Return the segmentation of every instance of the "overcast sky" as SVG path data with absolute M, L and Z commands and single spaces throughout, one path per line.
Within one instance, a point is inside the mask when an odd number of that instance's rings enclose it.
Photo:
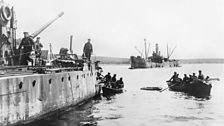
M 134 47 L 136 46 L 141 50 L 143 50 L 144 44 L 144 38 L 146 38 L 148 43 L 150 43 L 150 55 L 155 47 L 155 43 L 158 43 L 162 54 L 166 57 L 166 44 L 168 43 L 170 50 L 176 46 L 176 48 L 171 58 L 224 58 L 224 0 L 10 0 L 15 7 L 16 14 L 18 22 L 18 28 L 17 32 L 18 38 L 23 36 L 22 31 L 29 31 L 31 34 L 37 30 L 62 11 L 64 11 L 64 16 L 59 19 L 39 35 L 46 50 L 49 48 L 49 43 L 52 43 L 54 52 L 58 54 L 60 47 L 65 47 L 69 48 L 69 36 L 74 35 L 73 44 L 74 53 L 81 54 L 83 46 L 87 39 L 91 37 L 94 48 L 94 55 L 101 56 L 128 57 L 139 54 Z

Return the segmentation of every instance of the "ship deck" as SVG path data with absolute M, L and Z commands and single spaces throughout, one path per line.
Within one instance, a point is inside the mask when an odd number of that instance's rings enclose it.
M 58 73 L 68 71 L 82 71 L 80 67 L 74 67 L 58 68 L 54 68 L 51 66 L 33 66 L 35 67 L 29 66 L 1 66 L 0 69 L 0 78 L 3 77 L 17 76 L 26 75 L 32 75 L 36 73 L 37 74 L 39 73 L 35 71 L 38 69 L 43 69 L 45 74 L 50 73 Z

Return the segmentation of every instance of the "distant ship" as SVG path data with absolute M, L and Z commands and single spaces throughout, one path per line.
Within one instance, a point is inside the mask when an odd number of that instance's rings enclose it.
M 173 49 L 171 53 L 169 53 L 168 46 L 167 44 L 167 57 L 165 58 L 162 56 L 161 55 L 159 50 L 159 46 L 157 43 L 155 46 L 155 52 L 154 50 L 152 56 L 148 57 L 149 48 L 147 49 L 146 39 L 144 39 L 145 43 L 145 56 L 143 56 L 143 53 L 139 50 L 138 50 L 137 46 L 136 48 L 139 52 L 142 55 L 140 56 L 131 56 L 130 58 L 130 62 L 131 66 L 130 69 L 141 68 L 153 68 L 170 67 L 179 67 L 180 65 L 179 60 L 171 59 L 170 58 L 170 57 L 172 54 L 175 48 Z

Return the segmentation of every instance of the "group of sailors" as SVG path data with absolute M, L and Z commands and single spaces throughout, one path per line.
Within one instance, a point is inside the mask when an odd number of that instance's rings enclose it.
M 29 32 L 24 32 L 24 37 L 21 42 L 18 49 L 21 50 L 22 50 L 22 52 L 20 64 L 23 65 L 28 65 L 28 62 L 31 62 L 33 66 L 34 63 L 32 62 L 34 62 L 32 58 L 31 57 L 31 52 L 34 51 L 36 56 L 35 58 L 38 59 L 40 59 L 41 53 L 41 49 L 43 46 L 40 42 L 40 37 L 37 37 L 37 40 L 34 42 L 32 37 L 27 33 Z M 91 39 L 87 39 L 89 40 L 85 43 L 83 50 L 83 58 L 86 58 L 89 62 L 91 58 L 91 54 L 93 53 L 93 48 L 91 43 Z
M 106 87 L 114 88 L 117 89 L 125 87 L 124 86 L 123 78 L 121 76 L 119 80 L 116 79 L 116 75 L 115 73 L 112 78 L 111 76 L 112 75 L 108 72 L 102 79 Z
M 182 80 L 179 76 L 180 75 L 176 73 L 178 72 L 174 72 L 174 74 L 170 79 L 169 81 L 172 81 L 174 83 L 181 83 L 179 82 L 187 83 L 192 82 L 194 80 L 208 81 L 209 80 L 209 76 L 208 75 L 205 79 L 204 75 L 203 75 L 201 70 L 200 69 L 197 77 L 195 73 L 194 72 L 191 76 L 191 73 L 188 77 L 187 74 L 184 74 L 184 76 Z
M 34 42 L 32 37 L 29 37 L 31 36 L 27 33 L 29 32 L 24 32 L 24 37 L 21 42 L 18 49 L 20 49 L 21 50 L 22 48 L 21 63 L 19 64 L 24 65 L 28 65 L 28 61 L 29 62 L 33 63 L 31 64 L 34 65 L 34 62 L 32 58 L 31 59 L 31 54 L 33 50 L 34 52 L 35 57 L 36 61 L 35 59 L 36 62 L 35 65 L 40 59 L 41 53 L 41 49 L 43 46 L 40 42 L 40 37 L 37 37 L 35 42 Z

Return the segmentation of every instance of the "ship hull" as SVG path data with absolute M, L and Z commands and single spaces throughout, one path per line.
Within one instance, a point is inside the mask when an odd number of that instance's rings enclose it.
M 96 75 L 96 71 L 94 70 L 90 71 L 86 70 L 87 71 L 76 71 L 56 73 L 46 74 L 36 74 L 16 76 L 2 77 L 0 79 L 0 125 L 10 125 L 17 124 L 34 120 L 42 117 L 60 109 L 75 105 L 88 99 L 93 97 L 99 93 L 100 87 L 95 84 L 97 84 Z
M 208 83 L 206 83 L 200 80 L 195 80 L 193 81 L 185 84 L 179 83 L 174 83 L 170 81 L 167 81 L 167 84 L 170 90 L 175 91 L 183 92 L 196 96 L 209 96 L 211 91 L 212 85 Z

